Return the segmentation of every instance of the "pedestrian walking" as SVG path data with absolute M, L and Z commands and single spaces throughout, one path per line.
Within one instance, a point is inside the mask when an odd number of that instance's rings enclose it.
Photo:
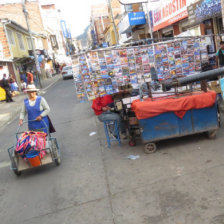
M 2 88 L 5 90 L 6 94 L 6 102 L 14 102 L 12 98 L 11 92 L 10 91 L 10 87 L 7 77 L 6 79 L 6 74 L 4 74 L 3 77 L 2 84 Z
M 34 82 L 34 78 L 32 73 L 30 72 L 26 72 L 27 80 L 27 84 L 33 84 Z
M 55 132 L 55 130 L 48 116 L 49 112 L 50 112 L 50 108 L 47 102 L 44 97 L 36 95 L 38 94 L 36 93 L 40 90 L 36 88 L 34 84 L 28 84 L 27 87 L 26 91 L 29 97 L 25 99 L 22 108 L 20 115 L 19 124 L 21 126 L 26 115 L 28 115 L 28 126 L 29 130 L 38 130 L 43 131 L 48 134 L 48 129 L 50 133 Z

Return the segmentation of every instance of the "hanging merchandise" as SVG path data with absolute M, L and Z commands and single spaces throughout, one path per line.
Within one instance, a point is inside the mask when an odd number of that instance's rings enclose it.
M 119 86 L 123 86 L 129 84 L 135 89 L 139 88 L 139 85 L 146 82 L 151 82 L 151 71 L 156 71 L 158 80 L 164 80 L 193 74 L 201 71 L 202 63 L 208 62 L 207 42 L 208 38 L 203 37 L 201 38 L 184 38 L 173 41 L 164 42 L 148 45 L 134 47 L 107 49 L 104 50 L 90 51 L 74 57 L 73 64 L 75 63 L 79 64 L 79 70 L 75 78 L 76 93 L 79 101 L 92 100 L 100 96 L 117 93 L 119 90 Z

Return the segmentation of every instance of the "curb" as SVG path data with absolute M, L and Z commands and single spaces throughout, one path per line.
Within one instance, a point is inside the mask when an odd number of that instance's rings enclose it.
M 19 107 L 14 111 L 9 113 L 7 118 L 3 121 L 1 121 L 0 125 L 0 129 L 4 127 L 5 125 L 9 124 L 16 119 L 21 109 L 21 106 Z M 62 78 L 60 76 L 59 78 L 55 80 L 55 81 L 51 83 L 46 87 L 44 89 L 40 90 L 40 95 L 42 95 L 46 94 L 47 89 L 48 89 L 56 83 Z

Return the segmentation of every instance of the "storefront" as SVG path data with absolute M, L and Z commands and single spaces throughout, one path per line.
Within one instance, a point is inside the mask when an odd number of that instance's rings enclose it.
M 3 78 L 3 76 L 5 73 L 7 77 L 9 77 L 9 73 L 10 74 L 14 75 L 14 73 L 12 73 L 12 70 L 13 66 L 11 61 L 9 60 L 2 60 L 4 59 L 0 60 L 0 82 Z M 4 88 L 3 90 L 0 86 L 0 101 L 5 100 L 5 93 Z
M 211 37 L 207 37 L 206 39 L 207 43 L 207 48 L 211 64 L 215 66 L 215 54 L 218 48 L 219 48 L 219 44 L 221 39 L 221 34 L 220 36 L 218 35 L 222 33 L 223 28 L 221 6 L 221 0 L 215 0 L 211 1 L 201 0 L 196 3 L 192 4 L 188 7 L 188 13 L 189 17 L 187 22 L 182 24 L 182 31 L 186 31 L 187 30 L 191 32 L 193 36 L 206 35 L 211 35 Z
M 155 32 L 159 33 L 159 36 L 167 38 L 175 36 L 179 34 L 180 32 L 179 23 L 180 21 L 185 19 L 188 17 L 187 6 L 187 1 L 185 0 L 178 0 L 176 1 L 170 0 L 166 1 L 162 1 L 161 6 L 152 12 L 153 24 L 153 32 Z
M 122 36 L 122 41 L 119 42 L 123 43 L 128 42 L 131 40 L 138 41 L 136 40 L 145 39 L 149 37 L 150 36 L 148 36 L 145 28 L 146 24 L 146 17 L 144 12 L 142 11 L 140 12 L 130 12 L 125 15 L 118 25 L 119 31 L 120 36 Z

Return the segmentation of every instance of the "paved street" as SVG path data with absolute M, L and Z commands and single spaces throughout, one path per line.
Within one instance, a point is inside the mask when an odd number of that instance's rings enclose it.
M 5 128 L 0 129 L 0 224 L 7 224 L 96 224 L 224 224 L 224 151 L 223 146 L 224 129 L 220 128 L 216 140 L 208 140 L 203 134 L 160 142 L 156 153 L 148 155 L 143 152 L 143 145 L 139 142 L 137 147 L 131 148 L 123 141 L 121 148 L 115 144 L 110 150 L 106 148 L 106 141 L 101 123 L 98 122 L 91 109 L 89 103 L 78 104 L 75 95 L 73 80 L 60 81 L 49 88 L 45 96 L 51 108 L 50 116 L 57 130 L 56 136 L 60 145 L 62 154 L 62 164 L 58 167 L 51 165 L 23 173 L 21 177 L 16 177 L 9 167 L 9 159 L 6 149 L 15 143 L 15 133 L 18 121 L 14 121 Z M 126 158 L 130 155 L 140 155 L 139 159 L 133 161 Z M 98 133 L 90 138 L 89 134 L 94 131 Z

